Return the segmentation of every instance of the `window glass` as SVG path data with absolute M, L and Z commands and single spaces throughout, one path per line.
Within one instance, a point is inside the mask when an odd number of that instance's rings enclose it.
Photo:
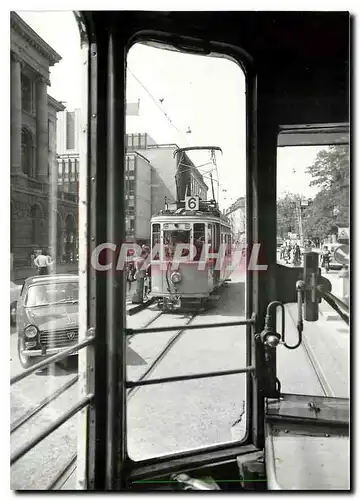
M 239 320 L 245 318 L 245 269 L 234 269 L 228 287 L 214 288 L 220 279 L 224 281 L 230 271 L 215 269 L 214 262 L 207 263 L 207 251 L 201 261 L 200 246 L 210 244 L 216 251 L 220 241 L 219 228 L 215 229 L 215 221 L 220 219 L 209 203 L 214 197 L 220 214 L 226 212 L 238 197 L 246 198 L 246 94 L 245 76 L 240 66 L 223 57 L 203 56 L 167 50 L 146 41 L 133 45 L 127 54 L 126 67 L 126 101 L 130 103 L 141 102 L 138 117 L 129 112 L 126 118 L 126 134 L 147 134 L 147 145 L 132 142 L 132 152 L 128 151 L 126 157 L 136 157 L 136 166 L 130 167 L 134 172 L 134 185 L 126 184 L 126 194 L 133 194 L 136 200 L 135 228 L 132 235 L 135 242 L 151 246 L 157 241 L 158 230 L 151 232 L 152 217 L 162 217 L 161 221 L 162 263 L 153 263 L 151 269 L 151 294 L 155 302 L 145 313 L 154 316 L 165 303 L 165 314 L 154 320 L 154 326 L 178 326 L 186 323 L 188 316 L 180 305 L 189 300 L 197 312 L 196 320 L 202 323 Z M 128 395 L 127 422 L 127 445 L 130 458 L 137 460 L 223 443 L 238 441 L 244 437 L 246 428 L 246 376 L 239 375 L 232 380 L 199 380 L 186 383 L 141 387 Z M 246 367 L 247 349 L 245 327 L 187 332 L 156 367 L 154 378 Z M 131 339 L 132 359 L 128 354 L 127 380 L 137 380 L 152 364 L 173 334 L 165 335 L 148 333 Z M 182 210 L 186 194 L 201 196 L 203 216 L 189 220 Z M 194 261 L 172 261 L 177 244 L 199 246 Z M 220 297 L 211 311 L 200 307 L 206 297 L 213 292 Z M 128 315 L 126 325 L 146 324 L 148 319 Z M 176 149 L 190 146 L 203 147 L 210 145 L 220 149 L 193 149 L 174 155 Z M 181 275 L 173 274 L 176 264 Z M 235 414 L 242 416 L 240 425 Z
M 196 249 L 196 254 L 194 260 L 200 261 L 198 260 L 202 259 L 205 260 L 205 252 L 203 252 L 205 240 L 205 224 L 201 223 L 196 223 L 195 222 L 193 232 L 194 230 L 193 237 L 194 245 Z
M 25 298 L 17 303 L 24 320 L 11 323 L 10 374 L 13 378 L 35 362 L 40 362 L 52 354 L 77 343 L 86 330 L 79 313 L 77 276 L 84 279 L 86 273 L 79 272 L 79 212 L 82 218 L 82 241 L 86 241 L 87 215 L 87 202 L 79 204 L 74 163 L 68 169 L 71 160 L 84 167 L 82 154 L 86 152 L 86 134 L 80 133 L 79 125 L 87 129 L 86 114 L 83 104 L 87 91 L 84 81 L 85 61 L 89 58 L 86 47 L 82 49 L 78 23 L 72 11 L 11 11 L 9 20 L 11 63 L 10 101 L 11 113 L 9 113 L 11 147 L 10 164 L 11 180 L 9 197 L 14 205 L 11 220 L 11 280 L 16 286 L 11 296 L 18 300 L 18 284 L 22 284 L 25 278 L 34 278 Z M 78 422 L 82 417 L 79 412 L 10 467 L 11 489 L 33 491 L 48 489 L 53 481 L 67 466 L 78 449 Z M 85 355 L 80 353 L 66 359 L 66 364 L 53 364 L 41 371 L 34 373 L 10 387 L 11 407 L 10 419 L 12 425 L 74 377 L 75 381 Z M 84 377 L 82 371 L 79 379 L 59 397 L 11 433 L 11 454 L 28 444 L 33 437 L 43 431 L 78 400 Z M 78 470 L 64 477 L 64 489 L 75 490 Z M 83 148 L 74 141 L 74 136 L 84 137 Z M 39 279 L 49 284 L 49 278 L 49 274 L 54 285 L 38 286 Z M 39 330 L 34 339 L 34 328 L 24 329 L 33 323 Z M 87 265 L 89 254 L 84 251 L 84 266 Z M 65 283 L 61 277 L 65 275 L 71 278 Z M 75 116 L 82 116 L 82 120 L 75 120 Z
M 22 104 L 23 110 L 29 113 L 33 113 L 33 82 L 30 78 L 30 77 L 22 73 L 21 78 L 21 82 Z

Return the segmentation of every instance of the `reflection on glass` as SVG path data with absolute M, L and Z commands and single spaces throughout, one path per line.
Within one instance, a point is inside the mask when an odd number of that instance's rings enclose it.
M 54 353 L 51 348 L 58 352 L 78 341 L 78 195 L 80 151 L 79 146 L 80 113 L 83 93 L 81 49 L 78 25 L 72 12 L 23 11 L 19 13 L 11 12 L 11 205 L 11 285 L 10 301 L 15 314 L 11 316 L 11 377 Z M 77 447 L 76 416 L 33 449 L 11 467 L 11 488 L 21 490 L 46 489 L 61 469 L 66 466 Z M 11 422 L 13 423 L 77 374 L 77 354 L 60 365 L 53 365 L 11 386 Z M 53 422 L 78 399 L 78 385 L 74 384 L 64 394 L 11 433 L 11 453 L 17 450 Z M 75 477 L 73 473 L 64 487 L 75 488 Z M 46 266 L 46 256 L 50 256 L 50 265 Z

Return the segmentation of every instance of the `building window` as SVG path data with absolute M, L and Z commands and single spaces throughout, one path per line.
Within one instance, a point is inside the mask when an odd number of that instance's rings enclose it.
M 33 82 L 27 75 L 23 74 L 21 76 L 21 83 L 22 105 L 22 109 L 28 113 L 32 113 L 33 111 Z
M 75 163 L 76 159 L 73 163 L 71 160 L 70 165 L 71 170 L 70 172 L 71 176 L 70 177 L 70 182 L 75 182 L 76 179 L 75 174 L 76 176 L 75 171 L 76 166 Z
M 135 189 L 135 180 L 131 179 L 131 181 L 129 178 L 128 183 L 128 190 L 129 192 L 133 192 Z
M 135 169 L 135 161 L 134 157 L 129 157 L 128 170 L 130 171 L 134 171 Z
M 34 167 L 34 145 L 32 136 L 31 132 L 27 129 L 23 128 L 21 132 L 21 167 L 23 173 L 29 176 L 34 176 L 33 165 Z
M 75 149 L 75 112 L 67 112 L 66 119 L 66 148 L 71 150 Z

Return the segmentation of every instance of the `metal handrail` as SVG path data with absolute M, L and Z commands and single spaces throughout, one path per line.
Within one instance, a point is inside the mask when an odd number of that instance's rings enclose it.
M 51 395 L 44 398 L 40 403 L 17 419 L 12 425 L 11 423 L 11 428 L 10 433 L 12 434 L 14 432 L 44 408 L 68 389 L 78 381 L 79 376 L 77 375 L 70 380 L 70 381 L 63 385 L 56 391 Z
M 250 373 L 255 372 L 255 366 L 248 366 L 242 369 L 221 371 L 215 372 L 209 372 L 197 374 L 178 376 L 173 377 L 157 378 L 152 379 L 148 380 L 130 381 L 125 382 L 127 388 L 142 386 L 155 385 L 159 384 L 175 382 L 192 380 L 208 378 L 213 378 L 222 376 L 226 376 L 244 373 Z
M 206 329 L 227 327 L 236 326 L 255 325 L 255 319 L 244 319 L 246 320 L 239 321 L 219 323 L 204 324 L 184 326 L 184 330 Z M 153 328 L 149 328 L 143 329 L 145 328 L 131 329 L 132 328 L 125 329 L 125 334 L 130 335 L 144 333 L 153 333 L 173 331 L 179 329 L 179 325 L 175 326 L 163 327 Z
M 320 290 L 320 291 L 326 301 L 326 297 L 327 298 L 333 301 L 343 309 L 347 313 L 351 312 L 350 311 L 348 304 L 347 304 L 332 293 L 324 290 Z
M 324 296 L 324 300 L 335 310 L 347 325 L 349 325 L 349 316 L 345 313 L 341 311 L 341 310 L 333 300 L 329 297 Z
M 73 416 L 81 410 L 86 406 L 90 404 L 94 398 L 94 394 L 88 394 L 61 416 L 54 422 L 48 426 L 45 430 L 41 432 L 27 443 L 18 449 L 11 457 L 10 461 L 10 465 L 12 465 L 16 462 L 39 443 L 43 440 Z
M 49 365 L 62 360 L 69 356 L 71 354 L 78 351 L 83 348 L 91 344 L 95 340 L 95 336 L 91 336 L 86 339 L 78 344 L 68 348 L 61 352 L 49 357 L 42 361 L 25 370 L 21 373 L 15 376 L 10 379 L 10 385 L 12 385 L 27 377 L 29 375 L 40 369 L 44 368 Z
M 348 305 L 331 293 L 326 291 L 320 286 L 319 288 L 318 286 L 318 291 L 320 295 L 339 315 L 348 326 L 350 321 L 349 318 L 349 309 Z M 342 307 L 346 312 L 341 311 L 340 307 Z

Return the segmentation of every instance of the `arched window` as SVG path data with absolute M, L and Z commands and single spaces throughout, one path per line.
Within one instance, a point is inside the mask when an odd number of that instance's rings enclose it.
M 22 127 L 21 136 L 21 162 L 22 172 L 29 176 L 34 177 L 34 144 L 33 140 L 32 135 L 28 129 Z

